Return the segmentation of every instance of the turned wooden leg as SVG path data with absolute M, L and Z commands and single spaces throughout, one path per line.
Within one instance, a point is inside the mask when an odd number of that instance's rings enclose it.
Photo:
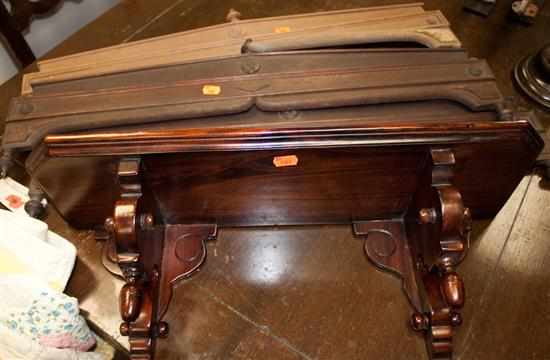
M 25 210 L 29 216 L 39 219 L 43 217 L 45 213 L 46 208 L 44 204 L 44 200 L 46 197 L 44 192 L 37 182 L 35 180 L 31 180 L 29 187 L 29 200 L 25 205 Z
M 123 322 L 120 327 L 121 335 L 129 337 L 131 360 L 145 360 L 154 358 L 155 342 L 157 338 L 168 336 L 168 324 L 162 321 L 171 299 L 173 286 L 177 281 L 190 275 L 204 262 L 206 255 L 205 241 L 216 237 L 216 224 L 168 225 L 156 224 L 154 217 L 147 207 L 152 203 L 140 183 L 140 159 L 131 158 L 121 160 L 118 171 L 121 197 L 116 203 L 113 217 L 106 220 L 105 227 L 112 236 L 115 244 L 116 260 L 126 283 L 122 287 L 119 298 L 120 312 Z M 116 274 L 109 263 L 108 270 Z
M 452 184 L 455 161 L 452 151 L 444 148 L 430 151 L 430 165 L 419 185 L 418 190 L 404 218 L 387 221 L 374 221 L 358 222 L 354 224 L 354 233 L 365 238 L 365 251 L 369 259 L 382 269 L 393 272 L 402 278 L 404 290 L 414 310 L 411 322 L 412 328 L 425 333 L 428 351 L 431 359 L 452 359 L 453 350 L 452 343 L 454 329 L 463 322 L 459 310 L 463 307 L 465 300 L 465 291 L 463 282 L 456 270 L 457 265 L 462 261 L 469 246 L 469 236 L 471 229 L 471 215 L 469 209 L 464 207 L 460 193 Z
M 11 151 L 7 150 L 5 150 L 1 153 L 0 160 L 0 178 L 4 178 L 7 177 L 8 171 L 11 167 L 13 164 L 12 155 Z

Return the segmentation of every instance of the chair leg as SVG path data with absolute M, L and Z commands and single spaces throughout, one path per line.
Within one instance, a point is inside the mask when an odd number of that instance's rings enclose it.
M 6 40 L 11 50 L 19 62 L 22 68 L 24 68 L 33 63 L 36 59 L 32 50 L 19 30 L 18 30 L 14 20 L 4 5 L 0 0 L 0 32 Z

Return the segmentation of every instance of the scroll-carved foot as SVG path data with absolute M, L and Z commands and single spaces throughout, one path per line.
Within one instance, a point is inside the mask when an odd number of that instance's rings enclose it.
M 423 286 L 426 292 L 426 303 L 428 311 L 424 313 L 414 313 L 411 320 L 411 325 L 414 330 L 425 332 L 428 350 L 432 359 L 452 359 L 453 348 L 452 343 L 454 328 L 462 324 L 462 319 L 461 314 L 457 311 L 463 306 L 464 300 L 464 287 L 462 282 L 456 273 L 442 275 L 435 272 L 426 272 L 423 277 Z
M 403 218 L 389 221 L 374 221 L 358 222 L 354 224 L 354 233 L 365 238 L 365 251 L 369 259 L 379 267 L 397 274 L 402 278 L 404 290 L 414 310 L 411 323 L 414 330 L 425 332 L 428 351 L 431 359 L 452 359 L 452 341 L 454 329 L 463 322 L 459 310 L 463 307 L 465 300 L 465 291 L 463 282 L 454 269 L 462 261 L 469 246 L 469 235 L 471 228 L 471 212 L 463 205 L 460 193 L 452 184 L 455 161 L 452 151 L 445 149 L 431 150 L 431 162 L 412 202 L 407 213 Z

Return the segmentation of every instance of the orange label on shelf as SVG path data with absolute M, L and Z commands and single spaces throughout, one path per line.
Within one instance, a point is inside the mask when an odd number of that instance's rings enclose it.
M 283 27 L 278 27 L 274 29 L 274 32 L 277 33 L 287 33 L 291 31 L 290 27 L 286 26 L 281 26 Z
M 289 155 L 285 156 L 277 156 L 273 158 L 273 163 L 275 167 L 279 167 L 296 166 L 298 163 L 298 157 L 295 155 Z
M 210 96 L 214 95 L 219 95 L 221 92 L 221 87 L 217 85 L 204 85 L 202 89 L 203 96 L 204 95 L 208 95 Z

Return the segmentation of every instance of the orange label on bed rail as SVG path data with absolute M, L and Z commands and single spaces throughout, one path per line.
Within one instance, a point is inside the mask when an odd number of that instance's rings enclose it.
M 277 156 L 273 158 L 273 163 L 275 167 L 279 167 L 296 166 L 298 163 L 298 157 L 295 155 L 289 155 L 285 156 Z
M 203 96 L 204 95 L 215 96 L 220 94 L 221 92 L 221 87 L 217 85 L 204 85 L 202 89 Z
M 274 32 L 277 33 L 287 33 L 291 31 L 290 27 L 286 26 L 280 26 L 282 27 L 278 27 L 274 29 Z

